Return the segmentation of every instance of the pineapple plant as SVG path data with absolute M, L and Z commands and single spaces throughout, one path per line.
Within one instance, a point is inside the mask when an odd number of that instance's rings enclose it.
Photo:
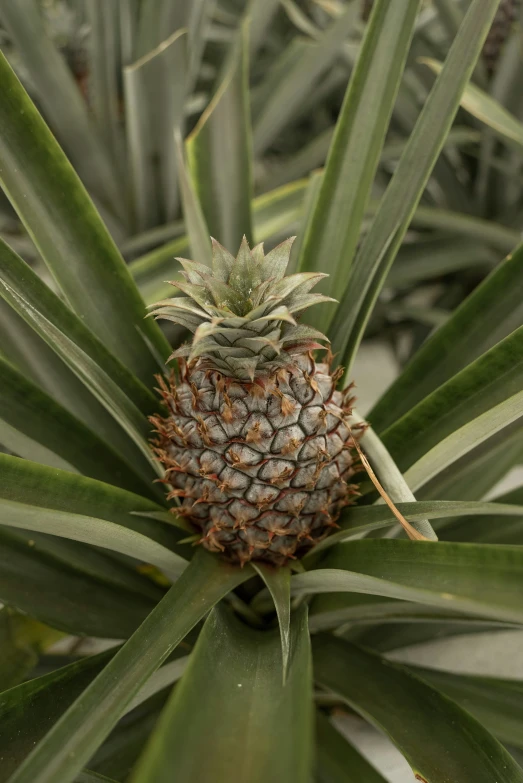
M 251 251 L 245 238 L 236 258 L 214 241 L 212 271 L 196 262 L 181 260 L 186 281 L 174 284 L 189 296 L 162 301 L 151 312 L 187 327 L 195 334 L 192 342 L 175 351 L 174 357 L 183 357 L 179 384 L 160 381 L 169 416 L 152 418 L 159 436 L 154 449 L 166 469 L 166 482 L 174 486 L 167 497 L 184 499 L 176 510 L 202 529 L 202 544 L 211 551 L 225 553 L 231 561 L 243 564 L 257 559 L 281 566 L 323 539 L 336 524 L 340 511 L 357 489 L 347 482 L 355 472 L 351 429 L 348 424 L 351 397 L 335 388 L 344 370 L 329 371 L 331 360 L 316 362 L 313 353 L 327 339 L 320 332 L 295 320 L 293 315 L 330 298 L 308 292 L 322 277 L 322 273 L 285 275 L 292 243 L 284 242 L 265 256 L 260 244 Z
M 88 111 L 77 83 L 71 85 L 25 0 L 16 5 L 0 1 L 0 16 L 31 72 L 37 108 L 4 57 L 0 57 L 0 182 L 6 198 L 0 261 L 0 783 L 327 782 L 392 782 L 391 767 L 361 739 L 376 728 L 395 745 L 402 759 L 401 779 L 431 783 L 522 783 L 521 679 L 507 652 L 523 623 L 523 491 L 498 487 L 522 463 L 523 381 L 523 254 L 518 221 L 521 186 L 511 177 L 506 222 L 479 197 L 480 213 L 458 211 L 450 203 L 483 177 L 505 183 L 499 152 L 478 164 L 460 147 L 466 108 L 488 121 L 495 109 L 477 64 L 500 4 L 495 0 L 472 0 L 447 39 L 452 3 L 376 0 L 367 27 L 361 26 L 359 2 L 248 3 L 196 3 L 190 21 L 184 3 L 118 3 L 118 7 L 104 3 L 68 2 L 104 36 L 115 30 L 128 55 L 86 74 L 101 92 Z M 399 376 L 372 407 L 350 384 L 369 333 L 384 333 L 403 302 L 409 341 Z M 280 185 L 263 193 L 262 181 L 276 161 L 296 172 L 290 129 L 298 128 L 306 145 L 328 115 L 335 131 L 319 141 L 325 169 L 296 184 L 279 171 Z M 487 654 L 486 636 L 504 652 L 495 674 L 415 659 L 416 645 L 450 640 Z M 450 271 L 444 319 L 411 304 L 412 281 L 438 279 Z M 117 104 L 127 124 L 132 185 L 119 172 L 121 114 L 99 96 L 120 98 L 121 81 L 99 78 L 124 63 L 127 100 Z M 295 40 L 266 83 L 262 71 L 295 26 L 316 42 Z M 496 133 L 518 137 L 518 124 L 497 111 Z M 118 51 L 91 33 L 101 66 Z M 320 94 L 322 74 L 336 85 L 306 105 L 312 77 Z M 517 39 L 510 39 L 498 71 L 507 75 Z M 401 137 L 400 154 L 386 158 L 391 130 Z M 431 240 L 441 243 L 446 266 L 429 258 Z M 213 14 L 208 34 L 201 33 L 199 10 Z M 477 271 L 477 249 L 487 245 L 489 262 Z M 420 68 L 419 55 L 430 55 L 435 77 Z M 405 252 L 415 257 L 415 278 L 406 276 Z M 130 257 L 152 247 L 152 253 L 126 264 L 120 249 Z M 521 153 L 503 149 L 517 169 Z M 217 50 L 230 49 L 222 70 Z

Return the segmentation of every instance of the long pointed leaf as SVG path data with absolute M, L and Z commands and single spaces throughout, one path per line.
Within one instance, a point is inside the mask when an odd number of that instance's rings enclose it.
M 462 427 L 506 400 L 523 388 L 523 326 L 515 331 L 419 403 L 384 433 L 383 441 L 394 456 L 400 468 L 404 471 L 444 439 Z
M 125 588 L 123 584 L 130 572 L 114 574 L 114 562 L 96 552 L 96 562 L 92 562 L 85 546 L 44 536 L 0 528 L 0 599 L 4 604 L 11 605 L 45 623 L 68 633 L 106 638 L 126 638 L 131 635 L 160 597 L 156 591 L 156 600 L 147 594 L 147 587 L 155 587 L 142 578 L 142 589 L 137 586 L 138 574 L 134 574 L 134 589 Z
M 388 735 L 403 753 L 419 779 L 428 783 L 447 783 L 458 780 L 463 783 L 522 783 L 523 771 L 505 750 L 484 727 L 463 710 L 438 692 L 400 667 L 340 639 L 323 635 L 314 639 L 313 648 L 315 674 L 321 683 L 342 697 L 354 708 Z M 392 702 L 395 709 L 389 709 Z
M 421 348 L 399 377 L 369 414 L 369 418 L 376 430 L 380 432 L 413 407 L 423 398 L 517 328 L 523 324 L 523 305 L 520 294 L 523 283 L 523 246 L 519 246 L 513 255 L 506 258 L 460 306 L 444 326 L 437 330 Z
M 429 178 L 443 146 L 459 104 L 461 96 L 474 68 L 498 5 L 498 0 L 473 0 L 450 50 L 444 66 L 423 108 L 370 229 L 354 262 L 348 282 L 330 329 L 334 352 L 339 351 L 340 360 L 351 364 L 362 337 L 365 326 Z
M 317 764 L 317 772 L 320 783 L 386 783 L 385 779 L 375 769 L 336 729 L 324 714 L 317 710 L 316 717 Z
M 316 206 L 306 233 L 299 267 L 305 271 L 316 270 L 321 259 L 322 269 L 332 274 L 323 285 L 324 292 L 332 296 L 344 289 L 348 279 L 350 266 L 360 232 L 361 224 L 405 63 L 419 5 L 418 0 L 401 0 L 391 3 L 377 2 L 363 42 L 359 57 L 348 87 L 327 161 L 325 173 Z M 315 325 L 323 329 L 332 317 L 332 313 L 324 311 L 318 323 L 319 316 L 311 316 Z
M 0 103 L 0 145 L 1 183 L 65 296 L 76 312 L 121 360 L 128 367 L 147 383 L 157 370 L 157 365 L 144 338 L 149 339 L 161 355 L 167 355 L 168 347 L 158 326 L 149 319 L 144 322 L 145 308 L 125 264 L 72 167 L 3 56 L 0 56 L 0 75 L 3 86 Z
M 17 371 L 11 365 L 0 358 L 0 441 L 12 451 L 20 456 L 56 467 L 75 470 L 89 477 L 109 482 L 126 489 L 133 490 L 150 497 L 155 495 L 151 484 L 142 481 L 125 460 L 81 422 Z
M 205 614 L 226 594 L 249 577 L 249 569 L 233 568 L 201 550 L 181 577 L 135 633 L 105 668 L 66 712 L 11 778 L 11 783 L 70 783 L 112 729 L 132 698 L 178 643 Z
M 520 600 L 523 581 L 523 551 L 518 547 L 466 544 L 413 542 L 402 540 L 363 540 L 342 544 L 330 550 L 329 554 L 322 562 L 322 569 L 293 576 L 290 589 L 295 593 L 318 592 L 358 592 L 385 596 L 440 607 L 448 611 L 463 612 L 521 624 L 523 620 L 523 607 Z M 328 606 L 328 598 L 321 601 L 323 607 Z M 312 611 L 317 610 L 313 603 Z
M 289 567 L 284 567 L 276 569 L 264 563 L 253 563 L 253 567 L 262 578 L 271 594 L 277 614 L 280 631 L 282 655 L 283 675 L 283 681 L 285 685 L 290 654 L 290 626 L 291 618 L 290 595 L 290 588 L 291 572 Z
M 191 176 L 202 207 L 210 234 L 234 254 L 239 247 L 244 234 L 251 244 L 253 240 L 251 211 L 252 191 L 252 151 L 248 86 L 248 28 L 244 23 L 223 79 L 215 95 L 186 142 L 187 155 Z
M 0 4 L 0 17 L 15 44 L 37 92 L 38 98 L 50 123 L 54 128 L 69 158 L 88 189 L 103 202 L 117 216 L 125 216 L 122 200 L 122 189 L 106 149 L 89 116 L 87 107 L 72 74 L 46 32 L 41 10 L 35 0 L 21 0 L 15 3 L 3 0 Z
M 310 654 L 306 609 L 302 608 L 294 617 L 292 632 L 294 650 L 286 686 L 282 687 L 281 674 L 280 642 L 278 632 L 249 630 L 223 609 L 214 611 L 206 622 L 186 673 L 165 709 L 158 726 L 132 778 L 133 783 L 142 783 L 153 780 L 162 783 L 175 779 L 180 782 L 219 783 L 233 780 L 238 783 L 260 783 L 271 780 L 306 783 L 310 780 L 312 740 L 312 706 Z M 201 736 L 207 737 L 206 752 L 201 752 Z M 206 710 L 199 709 L 203 698 L 206 704 Z M 191 721 L 186 720 L 189 713 L 193 716 Z

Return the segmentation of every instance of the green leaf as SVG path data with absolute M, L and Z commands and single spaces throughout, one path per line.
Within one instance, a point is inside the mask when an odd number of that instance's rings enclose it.
M 181 193 L 183 210 L 190 248 L 194 259 L 210 267 L 212 262 L 212 250 L 210 237 L 204 213 L 186 164 L 181 136 L 177 135 L 174 140 L 176 144 L 179 182 Z M 172 270 L 172 258 L 170 266 Z M 182 244 L 180 239 L 178 245 Z
M 278 619 L 281 641 L 283 680 L 285 686 L 291 652 L 290 645 L 290 628 L 291 618 L 290 595 L 291 569 L 288 567 L 275 568 L 263 562 L 254 562 L 253 566 L 255 570 L 263 580 L 270 593 L 274 603 Z
M 501 514 L 497 514 L 493 510 L 493 518 L 488 520 L 477 518 L 473 516 L 466 516 L 462 518 L 451 518 L 450 524 L 443 526 L 442 535 L 444 540 L 464 542 L 503 544 L 523 544 L 523 511 L 516 519 L 510 519 Z M 518 488 L 499 497 L 491 504 L 493 509 L 510 504 L 523 504 L 523 486 Z
M 316 711 L 317 774 L 319 783 L 386 783 L 385 779 L 336 729 L 328 718 L 321 711 Z
M 0 528 L 0 600 L 7 605 L 15 607 L 52 627 L 74 634 L 108 638 L 128 638 L 154 606 L 155 601 L 147 594 L 155 586 L 142 577 L 142 587 L 131 590 L 122 586 L 122 580 L 128 580 L 132 574 L 126 567 L 122 574 L 116 563 L 83 545 L 43 536 Z M 134 574 L 134 582 L 139 581 L 139 574 Z
M 382 431 L 434 390 L 450 379 L 467 365 L 523 324 L 523 305 L 521 301 L 520 290 L 523 285 L 523 246 L 520 246 L 513 254 L 503 261 L 457 309 L 447 323 L 431 336 L 370 413 L 369 418 L 377 432 Z
M 10 783 L 70 783 L 118 721 L 126 706 L 183 637 L 224 595 L 248 578 L 252 572 L 248 568 L 240 569 L 229 566 L 201 549 L 181 577 L 133 635 L 98 676 L 64 714 L 11 778 Z
M 481 498 L 504 478 L 511 469 L 520 465 L 523 459 L 523 448 L 521 436 L 523 431 L 523 418 L 520 418 L 512 424 L 501 430 L 445 469 L 440 472 L 418 491 L 418 496 L 423 499 L 442 498 L 476 500 Z
M 159 327 L 150 320 L 144 321 L 145 311 L 143 303 L 125 264 L 73 169 L 9 66 L 3 55 L 0 59 L 0 71 L 3 87 L 0 103 L 0 160 L 2 185 L 68 301 L 78 315 L 121 361 L 147 383 L 157 370 L 157 364 L 147 344 L 146 338 L 161 355 L 167 355 L 168 347 Z
M 79 774 L 75 780 L 75 783 L 118 783 L 113 779 L 88 770 L 85 770 Z
M 86 657 L 43 676 L 31 680 L 0 694 L 0 719 L 2 726 L 2 732 L 0 736 L 0 754 L 2 761 L 0 768 L 0 783 L 5 783 L 35 746 L 71 704 L 102 669 L 114 654 L 113 649 L 97 655 Z M 31 720 L 27 720 L 27 715 L 31 715 Z
M 166 706 L 158 725 L 132 778 L 133 783 L 155 780 L 159 783 L 175 779 L 180 782 L 218 783 L 233 780 L 242 783 L 291 780 L 295 783 L 310 783 L 312 757 L 312 690 L 309 637 L 306 610 L 304 606 L 293 618 L 291 635 L 293 652 L 286 685 L 282 688 L 280 641 L 278 631 L 257 631 L 244 626 L 225 609 L 214 610 L 205 624 L 185 675 Z M 205 710 L 199 708 L 203 698 L 206 705 Z M 205 752 L 202 752 L 202 737 L 205 737 Z
M 477 501 L 430 501 L 395 503 L 396 508 L 411 523 L 424 518 L 441 520 L 446 518 L 471 517 L 470 525 L 482 525 L 477 516 L 486 516 L 495 518 L 486 520 L 485 528 L 494 532 L 506 518 L 517 517 L 523 516 L 523 498 L 518 495 L 504 503 Z M 350 507 L 344 512 L 339 522 L 341 529 L 319 543 L 306 557 L 311 557 L 319 552 L 340 542 L 358 536 L 362 533 L 392 525 L 397 524 L 397 519 L 389 508 L 385 504 L 369 506 Z M 515 525 L 519 524 L 516 518 Z
M 249 0 L 247 7 L 247 13 L 250 18 L 251 33 L 250 34 L 250 54 L 251 60 L 265 40 L 267 31 L 278 8 L 279 4 L 279 0 Z
M 503 138 L 516 144 L 518 148 L 523 148 L 523 125 L 502 105 L 490 95 L 475 85 L 469 84 L 464 90 L 461 100 L 462 107 L 487 125 Z M 442 64 L 431 58 L 420 58 L 420 62 L 428 66 L 434 73 L 439 74 L 442 69 Z
M 162 513 L 162 508 L 151 500 L 105 483 L 64 471 L 43 466 L 27 460 L 0 454 L 0 497 L 11 502 L 28 504 L 37 508 L 53 510 L 71 515 L 90 516 L 118 525 L 147 537 L 169 549 L 176 549 L 176 543 L 183 534 L 172 526 L 174 522 L 174 515 L 169 515 L 172 519 L 171 524 L 157 521 L 147 516 Z
M 387 734 L 398 747 L 420 779 L 430 783 L 447 783 L 458 780 L 463 783 L 520 783 L 523 779 L 523 771 L 491 734 L 466 712 L 435 690 L 400 667 L 344 641 L 327 635 L 321 635 L 313 639 L 314 672 L 319 682 L 342 697 L 349 705 Z
M 437 229 L 443 232 L 454 232 L 462 236 L 470 237 L 487 243 L 506 254 L 519 244 L 521 237 L 520 232 L 490 220 L 481 219 L 475 216 L 424 206 L 418 206 L 412 218 L 412 227 Z
M 364 432 L 360 442 L 370 461 L 371 465 L 376 471 L 384 489 L 394 503 L 415 501 L 415 497 L 408 482 L 404 478 L 396 463 L 381 440 L 374 432 L 370 426 Z M 414 522 L 413 526 L 421 535 L 430 540 L 437 540 L 437 537 L 427 518 Z M 354 409 L 351 416 L 359 425 L 364 424 L 363 420 Z
M 88 85 L 89 101 L 99 132 L 103 139 L 106 148 L 111 154 L 114 172 L 118 172 L 118 180 L 123 183 L 124 159 L 124 141 L 122 137 L 119 114 L 120 108 L 119 82 L 120 78 L 120 53 L 119 49 L 120 21 L 118 6 L 99 0 L 88 0 L 86 7 L 87 21 L 90 26 L 89 47 L 89 78 Z M 63 122 L 62 118 L 58 128 L 62 127 Z M 124 203 L 121 198 L 120 209 Z
M 442 71 L 426 101 L 370 229 L 356 257 L 342 298 L 329 332 L 334 353 L 339 352 L 340 361 L 351 365 L 369 317 L 427 183 L 428 179 L 441 151 L 459 105 L 462 93 L 474 68 L 498 5 L 497 0 L 473 0 L 449 52 Z
M 397 0 L 392 4 L 383 0 L 376 3 L 344 100 L 327 162 L 320 193 L 305 236 L 300 267 L 303 271 L 317 270 L 320 258 L 323 271 L 330 273 L 331 277 L 323 285 L 323 292 L 332 296 L 344 289 L 347 284 L 351 262 L 359 238 L 362 221 L 406 60 L 419 6 L 418 0 Z M 312 317 L 312 324 L 323 330 L 333 315 L 332 309 Z M 332 26 L 338 27 L 341 22 L 335 21 Z
M 147 441 L 150 431 L 150 425 L 134 400 L 141 399 L 143 406 L 154 404 L 154 396 L 106 350 L 104 346 L 94 337 L 68 309 L 10 249 L 0 241 L 0 293 L 32 326 L 78 377 L 121 426 L 145 457 L 147 462 L 138 463 L 146 478 L 151 477 L 150 466 L 158 472 L 158 465 L 154 464 Z M 63 329 L 68 327 L 74 336 L 72 340 Z M 115 382 L 108 372 L 118 377 L 119 383 Z M 126 450 L 130 447 L 127 441 Z
M 186 91 L 187 67 L 187 30 L 177 30 L 172 35 L 163 37 L 156 47 L 123 70 L 126 107 L 126 125 L 129 148 L 129 160 L 132 188 L 135 220 L 138 230 L 142 231 L 166 220 L 173 220 L 177 217 L 178 207 L 177 164 L 173 133 L 181 128 Z
M 137 48 L 139 56 L 147 55 L 152 49 L 158 46 L 176 31 L 186 26 L 188 21 L 190 7 L 184 3 L 174 3 L 169 0 L 144 0 L 141 4 L 139 18 Z
M 0 718 L 3 729 L 0 739 L 0 751 L 3 761 L 0 771 L 0 783 L 4 783 L 34 747 L 38 743 L 114 655 L 116 649 L 114 648 L 99 655 L 87 657 L 62 667 L 50 673 L 31 680 L 0 695 Z M 153 674 L 148 682 L 126 708 L 126 714 L 155 694 L 178 680 L 185 667 L 189 656 L 184 656 L 166 664 Z M 26 720 L 27 714 L 31 714 L 32 720 Z
M 358 592 L 411 601 L 450 611 L 461 612 L 517 623 L 523 623 L 523 608 L 520 600 L 523 581 L 523 551 L 518 547 L 451 543 L 443 542 L 434 543 L 400 540 L 361 540 L 342 544 L 332 549 L 322 563 L 322 569 L 294 576 L 290 582 L 293 595 L 311 592 Z M 329 601 L 322 601 L 324 609 Z
M 523 325 L 429 395 L 408 412 L 383 434 L 383 442 L 393 455 L 400 469 L 404 471 L 449 436 L 506 401 L 523 388 Z
M 25 375 L 34 382 L 77 418 L 84 422 L 96 433 L 116 446 L 118 441 L 114 434 L 120 430 L 110 416 L 67 366 L 45 342 L 0 295 L 0 338 L 3 352 L 8 360 Z
M 523 683 L 519 680 L 459 674 L 409 665 L 408 670 L 416 676 L 421 678 L 454 701 L 471 714 L 503 743 L 519 748 L 523 747 Z
M 0 524 L 6 527 L 12 527 L 61 537 L 114 551 L 135 559 L 139 562 L 145 562 L 154 565 L 172 581 L 176 580 L 185 569 L 187 562 L 178 555 L 140 533 L 96 517 L 69 513 L 2 499 L 0 501 Z
M 66 153 L 86 186 L 115 216 L 124 217 L 122 192 L 115 170 L 99 135 L 93 125 L 83 98 L 70 70 L 45 30 L 41 10 L 35 0 L 22 0 L 14 4 L 6 0 L 0 1 L 0 17 L 11 38 L 36 90 L 38 99 L 50 124 L 57 133 Z
M 295 117 L 296 112 L 307 96 L 311 88 L 339 54 L 341 47 L 354 23 L 357 11 L 354 7 L 349 7 L 344 14 L 334 21 L 312 45 L 299 39 L 289 49 L 289 56 L 293 50 L 290 60 L 283 68 L 277 64 L 277 80 L 271 80 L 271 89 L 254 121 L 254 151 L 257 156 L 261 155 L 278 135 Z
M 244 234 L 252 245 L 253 239 L 251 210 L 252 192 L 252 161 L 248 73 L 248 26 L 243 24 L 222 81 L 210 103 L 186 142 L 187 158 L 194 187 L 200 201 L 210 234 L 234 254 L 239 247 Z
M 1 653 L 0 668 L 0 691 L 4 691 L 16 685 L 25 679 L 37 663 L 39 655 L 44 649 L 60 639 L 62 634 L 31 618 L 4 607 L 0 612 L 0 649 Z
M 109 482 L 126 489 L 137 491 L 146 496 L 155 496 L 151 485 L 143 482 L 124 460 L 109 446 L 81 422 L 0 357 L 0 440 L 3 445 L 20 456 L 51 466 L 80 472 L 89 477 Z
M 147 387 L 143 384 L 128 370 L 122 364 L 49 287 L 45 285 L 35 272 L 0 239 L 0 294 L 49 345 L 59 354 L 61 354 L 41 322 L 48 322 L 84 351 L 125 393 L 133 403 L 147 414 L 156 411 L 159 405 L 154 395 L 150 390 L 152 375 L 148 380 Z
M 427 452 L 405 472 L 405 480 L 414 491 L 428 482 L 460 458 L 467 454 L 483 442 L 523 416 L 523 390 L 486 411 L 454 431 Z
M 461 636 L 478 633 L 507 631 L 511 626 L 493 623 L 475 618 L 453 617 L 449 615 L 447 618 L 436 618 L 406 617 L 403 623 L 401 617 L 396 621 L 385 620 L 383 624 L 368 624 L 364 622 L 353 626 L 343 634 L 344 638 L 363 647 L 369 648 L 379 652 L 386 652 L 427 642 L 437 641 L 454 636 Z

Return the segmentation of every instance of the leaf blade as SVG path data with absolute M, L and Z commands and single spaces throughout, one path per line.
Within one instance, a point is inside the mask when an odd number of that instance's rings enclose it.
M 387 733 L 405 756 L 415 773 L 428 783 L 441 783 L 459 779 L 466 783 L 491 783 L 492 779 L 504 783 L 518 783 L 523 780 L 523 771 L 500 744 L 475 720 L 455 704 L 398 666 L 346 642 L 325 635 L 314 638 L 313 649 L 316 674 L 322 683 L 340 695 L 354 708 Z M 388 709 L 388 699 L 393 699 L 396 707 L 395 712 Z M 389 695 L 386 703 L 380 697 L 384 692 Z M 351 671 L 351 678 L 347 678 L 347 671 Z
M 305 783 L 310 779 L 312 717 L 310 651 L 305 608 L 295 618 L 292 631 L 294 655 L 287 684 L 281 688 L 280 643 L 277 632 L 263 632 L 246 629 L 223 610 L 215 610 L 208 619 L 200 636 L 190 666 L 163 713 L 157 732 L 150 742 L 132 778 L 135 783 L 141 783 L 154 779 L 162 783 L 170 779 L 173 769 L 180 783 L 197 780 L 202 783 L 234 780 L 242 783 L 271 780 L 290 780 Z M 202 691 L 211 710 L 191 712 L 194 718 L 189 725 L 186 719 L 187 710 L 200 701 Z M 208 737 L 207 754 L 196 753 L 202 735 Z M 215 721 L 216 709 L 221 709 L 223 718 L 219 727 Z

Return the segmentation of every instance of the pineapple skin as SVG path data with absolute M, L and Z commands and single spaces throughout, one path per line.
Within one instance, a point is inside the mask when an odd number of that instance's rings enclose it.
M 301 555 L 331 532 L 342 509 L 359 492 L 349 481 L 355 470 L 356 460 L 351 433 L 346 423 L 351 410 L 350 386 L 343 392 L 335 390 L 341 372 L 330 373 L 330 361 L 316 363 L 311 352 L 295 356 L 293 363 L 270 374 L 260 376 L 250 383 L 226 376 L 209 366 L 205 360 L 179 361 L 180 382 L 160 380 L 160 391 L 170 415 L 151 418 L 157 434 L 153 449 L 166 470 L 165 482 L 172 487 L 168 499 L 179 498 L 182 505 L 171 510 L 184 516 L 201 532 L 201 543 L 210 551 L 222 553 L 228 560 L 242 565 L 251 560 L 260 560 L 281 566 Z

